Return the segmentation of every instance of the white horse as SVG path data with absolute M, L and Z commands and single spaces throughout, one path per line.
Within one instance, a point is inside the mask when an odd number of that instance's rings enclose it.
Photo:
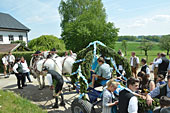
M 62 74 L 62 70 L 60 62 L 56 62 L 52 59 L 41 59 L 33 63 L 31 61 L 30 66 L 31 74 L 35 77 L 33 78 L 37 78 L 39 86 L 39 89 L 41 89 L 45 87 L 45 75 L 46 74 L 42 73 L 43 68 L 45 67 L 49 69 L 50 70 L 54 70 L 60 74 Z M 42 82 L 41 84 L 40 75 L 42 75 Z
M 47 67 L 50 70 L 54 70 L 58 72 L 58 73 L 62 75 L 62 74 L 66 73 L 71 74 L 72 72 L 72 68 L 74 61 L 75 63 L 75 57 L 77 56 L 69 56 L 65 57 L 59 57 L 51 59 L 52 58 L 47 59 L 43 59 L 32 62 L 33 58 L 31 59 L 30 64 L 30 69 L 33 76 L 37 78 L 39 85 L 39 89 L 42 89 L 45 85 L 45 75 L 43 75 L 42 70 L 43 67 Z M 41 75 L 42 75 L 42 79 L 43 83 L 41 85 L 40 76 Z

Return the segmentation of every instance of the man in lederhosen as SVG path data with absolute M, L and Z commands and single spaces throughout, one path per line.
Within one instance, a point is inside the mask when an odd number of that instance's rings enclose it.
M 62 93 L 62 89 L 64 82 L 63 77 L 57 72 L 53 70 L 47 70 L 49 69 L 45 67 L 44 69 L 43 67 L 43 73 L 44 71 L 47 75 L 47 79 L 49 83 L 50 87 L 50 89 L 53 89 L 54 87 L 55 93 L 55 103 L 53 107 L 54 108 L 58 108 L 59 107 L 58 104 L 58 98 L 60 94 L 61 98 L 61 101 L 60 106 L 65 106 L 64 98 Z
M 139 66 L 139 62 L 140 64 L 139 59 L 136 55 L 135 57 L 135 52 L 132 52 L 131 55 L 132 55 L 130 59 L 131 70 L 134 77 L 137 78 L 137 70 Z

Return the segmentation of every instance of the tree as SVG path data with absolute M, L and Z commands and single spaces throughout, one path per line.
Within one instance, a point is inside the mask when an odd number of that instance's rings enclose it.
M 19 40 L 15 41 L 12 41 L 11 44 L 13 44 L 20 43 L 21 45 L 21 46 L 25 47 L 26 45 L 25 41 Z
M 52 48 L 56 48 L 56 50 L 65 50 L 65 45 L 63 40 L 59 39 L 56 37 L 52 35 L 43 35 L 39 37 L 30 41 L 28 44 L 28 47 L 31 49 L 36 51 L 37 50 L 44 50 L 42 51 L 47 50 L 51 50 Z
M 125 57 L 127 54 L 127 41 L 125 40 L 123 40 L 121 45 L 123 49 L 125 52 Z
M 147 52 L 152 49 L 153 44 L 147 40 L 143 39 L 139 47 L 139 48 L 145 52 L 145 56 L 148 56 Z
M 117 35 L 118 29 L 114 27 L 114 24 L 110 22 L 106 22 L 106 15 L 105 10 L 101 1 L 102 0 L 61 0 L 61 2 L 59 8 L 59 12 L 61 16 L 61 22 L 62 33 L 61 35 L 63 40 L 64 40 L 67 49 L 71 49 L 74 51 L 78 51 L 85 47 L 91 42 L 98 40 L 101 41 L 107 45 L 113 46 L 117 38 Z
M 166 35 L 162 36 L 162 38 L 160 39 L 160 43 L 159 44 L 160 48 L 167 51 L 167 55 L 169 55 L 170 47 L 170 35 Z

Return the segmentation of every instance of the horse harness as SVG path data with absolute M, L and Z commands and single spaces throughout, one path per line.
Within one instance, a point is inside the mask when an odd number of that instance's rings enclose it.
M 63 71 L 64 64 L 67 58 L 71 57 L 72 58 L 75 60 L 74 58 L 70 56 L 66 56 L 63 61 L 62 66 L 62 74 L 64 74 Z

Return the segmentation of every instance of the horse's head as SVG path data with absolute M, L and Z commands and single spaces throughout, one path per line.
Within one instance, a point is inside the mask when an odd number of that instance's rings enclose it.
M 50 51 L 44 51 L 42 54 L 43 58 L 45 58 L 46 59 L 49 54 Z
M 36 79 L 38 75 L 37 74 L 33 68 L 31 66 L 30 70 L 30 74 Z

